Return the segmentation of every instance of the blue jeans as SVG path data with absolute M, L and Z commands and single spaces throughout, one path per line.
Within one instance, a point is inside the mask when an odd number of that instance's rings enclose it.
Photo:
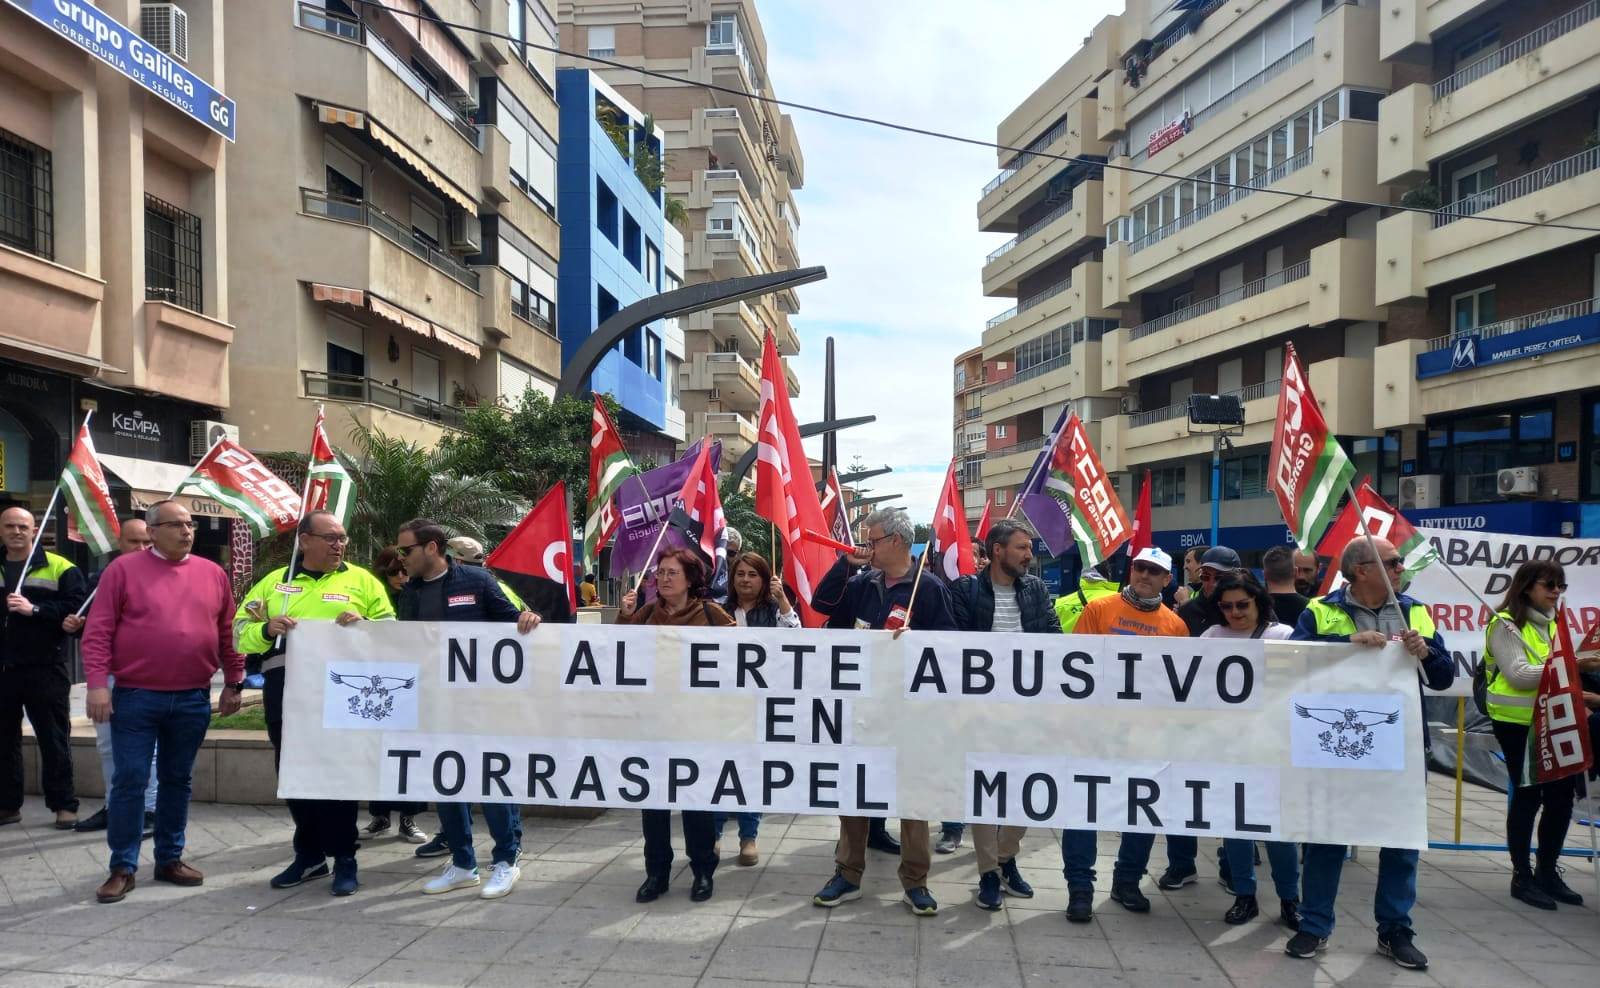
M 96 747 L 102 770 L 105 798 L 108 804 L 114 781 L 114 770 L 115 766 L 112 750 L 112 725 L 108 722 L 94 725 L 96 734 Z M 149 782 L 144 799 L 144 808 L 147 813 L 154 813 L 156 804 L 157 773 L 153 757 Z M 114 687 L 114 677 L 108 677 L 108 685 Z
M 1268 841 L 1266 845 L 1274 887 L 1280 900 L 1298 901 L 1300 895 L 1299 846 L 1292 843 Z M 1223 839 L 1223 850 L 1229 866 L 1231 885 L 1237 896 L 1254 896 L 1257 891 L 1254 842 L 1242 839 Z
M 1306 844 L 1305 848 L 1304 871 L 1302 883 L 1301 930 L 1322 937 L 1330 936 L 1334 927 L 1334 906 L 1347 849 L 1344 845 Z M 1420 853 L 1416 850 L 1385 848 L 1380 850 L 1377 884 L 1374 896 L 1374 916 L 1380 937 L 1397 929 L 1411 929 L 1410 911 L 1416 900 L 1416 872 Z
M 1063 870 L 1069 889 L 1091 888 L 1095 880 L 1094 864 L 1097 852 L 1097 832 L 1084 830 L 1064 830 L 1062 836 Z M 1153 846 L 1155 835 L 1138 833 L 1123 833 L 1113 871 L 1114 884 L 1138 883 L 1145 873 Z M 1197 844 L 1194 838 L 1169 838 L 1169 862 L 1176 863 L 1182 860 L 1183 847 L 1173 848 L 1172 841 L 1188 841 L 1188 864 L 1193 867 Z
M 484 820 L 494 841 L 492 859 L 494 863 L 515 864 L 520 853 L 521 825 L 518 805 L 501 803 L 480 804 Z M 471 817 L 472 803 L 438 803 L 438 814 L 443 834 L 452 853 L 453 863 L 459 868 L 470 870 L 478 867 L 473 843 Z
M 953 832 L 958 838 L 964 833 L 965 825 L 963 822 L 955 821 L 941 821 L 941 831 L 946 832 Z
M 758 835 L 758 830 L 762 815 L 758 813 L 737 813 L 732 815 L 737 819 L 738 827 L 738 836 L 741 841 L 748 840 L 755 840 Z M 713 813 L 713 827 L 716 834 L 720 839 L 730 815 L 726 813 Z
M 157 865 L 180 860 L 184 846 L 193 764 L 208 729 L 211 713 L 209 689 L 157 691 L 117 686 L 112 690 L 112 751 L 114 763 L 113 785 L 107 801 L 108 821 L 107 835 L 111 868 L 137 869 L 143 833 L 144 799 L 154 756 L 159 783 L 155 810 L 154 855 Z

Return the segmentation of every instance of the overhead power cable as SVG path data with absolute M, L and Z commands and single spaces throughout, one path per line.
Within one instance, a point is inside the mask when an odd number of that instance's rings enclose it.
M 932 129 L 887 119 L 842 111 L 687 78 L 680 74 L 650 69 L 587 53 L 567 51 L 558 46 L 544 45 L 473 25 L 444 20 L 439 16 L 399 9 L 374 0 L 344 0 L 350 4 L 382 10 L 399 17 L 417 18 L 454 30 L 493 37 L 522 46 L 678 84 L 686 85 L 784 108 L 925 137 L 992 150 L 1151 177 L 1200 182 L 1217 188 L 1240 190 L 1323 203 L 1424 214 L 1431 217 L 1446 217 L 1454 221 L 1475 221 L 1600 235 L 1600 227 L 1474 214 L 1458 214 L 1444 210 L 1348 198 L 1198 178 L 1194 176 L 1102 161 L 1097 158 L 1057 154 Z

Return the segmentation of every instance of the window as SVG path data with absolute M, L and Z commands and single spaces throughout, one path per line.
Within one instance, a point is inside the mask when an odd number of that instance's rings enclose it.
M 325 173 L 326 190 L 329 196 L 357 202 L 364 200 L 365 167 L 359 159 L 334 142 L 328 140 L 324 145 Z
M 520 103 L 503 88 L 498 86 L 493 122 L 507 138 L 510 146 L 509 170 L 513 184 L 549 215 L 556 215 L 556 170 L 557 144 Z
M 610 57 L 615 55 L 615 26 L 590 26 L 587 33 L 588 55 L 602 57 Z
M 1582 496 L 1586 501 L 1600 496 L 1600 396 L 1592 395 L 1585 399 L 1583 420 L 1581 424 L 1582 456 Z
M 1454 62 L 1456 71 L 1492 55 L 1500 48 L 1499 30 L 1496 26 L 1472 38 L 1457 48 L 1454 54 Z
M 666 359 L 667 382 L 669 386 L 670 408 L 681 408 L 680 380 L 679 380 L 682 361 L 677 357 L 668 355 Z
M 146 193 L 145 200 L 145 236 L 146 298 L 170 303 L 198 312 L 202 310 L 203 289 L 201 255 L 201 218 Z
M 1445 473 L 1449 480 L 1445 488 L 1456 504 L 1498 500 L 1497 474 L 1500 469 L 1547 464 L 1554 460 L 1553 423 L 1553 405 L 1533 405 L 1509 411 L 1478 411 L 1431 423 L 1427 432 L 1429 472 Z
M 1496 320 L 1496 290 L 1494 286 L 1488 286 L 1452 297 L 1452 331 L 1457 334 L 1469 332 Z
M 532 323 L 547 333 L 554 335 L 555 317 L 556 279 L 552 272 L 557 265 L 514 227 L 498 218 L 495 227 L 498 235 L 495 242 L 496 254 L 494 261 L 508 276 L 512 315 Z
M 1379 105 L 1383 97 L 1382 93 L 1354 90 L 1348 92 L 1348 115 L 1351 120 L 1374 121 L 1379 119 Z
M 658 292 L 661 288 L 661 276 L 660 251 L 647 237 L 645 241 L 644 264 L 643 272 L 647 280 Z
M 651 376 L 659 379 L 662 373 L 661 362 L 661 339 L 652 332 L 646 331 L 645 336 L 645 361 L 644 368 Z
M 554 93 L 554 53 L 530 45 L 556 46 L 557 28 L 541 0 L 507 0 L 509 11 L 507 32 L 517 53 L 533 71 L 536 78 L 547 92 Z
M 0 128 L 0 243 L 49 259 L 53 257 L 53 184 L 51 152 Z
M 365 378 L 366 374 L 364 351 L 364 332 L 358 325 L 338 318 L 330 317 L 327 326 L 327 373 L 331 376 L 347 378 Z
M 713 15 L 708 25 L 707 46 L 718 46 L 722 45 L 731 46 L 737 43 L 738 33 L 736 15 L 731 13 L 721 13 Z
M 994 491 L 994 502 L 996 506 L 1004 506 L 1008 503 L 1009 493 L 1006 489 L 1001 488 Z
M 623 251 L 625 259 L 636 269 L 643 271 L 642 232 L 639 224 L 624 208 L 623 213 Z
M 442 385 L 441 364 L 437 357 L 426 351 L 412 347 L 412 391 L 419 396 L 436 402 L 441 401 Z
M 1186 468 L 1182 466 L 1154 469 L 1151 474 L 1151 502 L 1153 507 L 1181 506 L 1185 503 L 1186 491 Z
M 1333 93 L 1323 99 L 1318 107 L 1319 117 L 1317 130 L 1325 129 L 1341 119 L 1340 110 L 1340 93 Z
M 1260 453 L 1226 461 L 1222 465 L 1222 500 L 1245 500 L 1263 498 L 1271 495 L 1267 483 L 1267 472 L 1268 454 Z M 1210 500 L 1209 486 L 1206 499 Z
M 442 241 L 442 219 L 440 213 L 430 204 L 412 197 L 410 204 L 411 225 L 413 237 L 420 243 L 436 250 L 440 248 Z
M 1452 201 L 1458 204 L 1471 203 L 1475 196 L 1493 187 L 1497 181 L 1497 159 L 1492 156 L 1456 169 L 1452 174 Z
M 1005 424 L 997 424 L 993 426 L 995 439 L 1002 439 L 1007 438 L 1008 432 L 1008 426 Z
M 619 210 L 617 197 L 601 178 L 597 177 L 595 207 L 597 228 L 608 241 L 615 246 L 619 244 L 618 214 Z

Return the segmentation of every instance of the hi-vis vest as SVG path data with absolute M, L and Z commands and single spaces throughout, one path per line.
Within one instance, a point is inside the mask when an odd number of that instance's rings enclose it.
M 358 566 L 343 562 L 337 570 L 316 577 L 303 571 L 297 571 L 292 585 L 283 583 L 287 567 L 278 568 L 265 576 L 244 596 L 233 619 L 237 650 L 244 654 L 267 655 L 261 670 L 268 671 L 284 666 L 284 657 L 275 640 L 267 637 L 265 627 L 268 618 L 285 615 L 301 620 L 332 621 L 345 611 L 354 611 L 367 620 L 392 620 L 395 615 L 383 583 L 370 572 Z
M 1531 724 L 1534 700 L 1537 688 L 1519 689 L 1512 686 L 1506 678 L 1500 675 L 1490 645 L 1495 624 L 1502 620 L 1515 626 L 1513 619 L 1507 612 L 1501 611 L 1494 615 L 1485 631 L 1485 645 L 1483 657 L 1486 681 L 1486 705 L 1489 716 L 1496 721 L 1526 725 Z M 1544 665 L 1552 651 L 1552 645 L 1546 634 L 1541 632 L 1533 621 L 1517 629 L 1525 645 L 1530 664 L 1540 666 Z
M 1351 636 L 1359 632 L 1354 620 L 1342 607 L 1325 602 L 1325 597 L 1311 600 L 1307 608 L 1314 616 L 1316 624 L 1316 634 L 1320 636 Z M 1427 607 L 1418 603 L 1413 603 L 1408 610 L 1408 626 L 1426 638 L 1432 638 L 1436 633 L 1436 627 Z
M 22 582 L 22 593 L 25 597 L 29 588 L 50 591 L 58 590 L 62 575 L 68 570 L 74 568 L 74 564 L 65 558 L 51 552 L 45 551 L 38 554 L 44 559 L 27 571 Z
M 1088 603 L 1096 599 L 1118 593 L 1120 588 L 1117 583 L 1110 581 L 1087 580 L 1080 582 L 1079 588 L 1058 598 L 1055 603 L 1055 612 L 1064 633 L 1071 634 Z

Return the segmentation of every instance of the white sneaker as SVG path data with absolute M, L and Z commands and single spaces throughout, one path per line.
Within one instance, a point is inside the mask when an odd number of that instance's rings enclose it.
M 495 863 L 492 868 L 489 878 L 483 885 L 480 894 L 480 898 L 491 899 L 502 897 L 510 893 L 520 876 L 520 868 L 513 864 Z
M 464 888 L 474 887 L 480 884 L 478 869 L 461 869 L 452 864 L 448 865 L 442 874 L 426 883 L 422 890 L 424 894 L 440 894 Z

